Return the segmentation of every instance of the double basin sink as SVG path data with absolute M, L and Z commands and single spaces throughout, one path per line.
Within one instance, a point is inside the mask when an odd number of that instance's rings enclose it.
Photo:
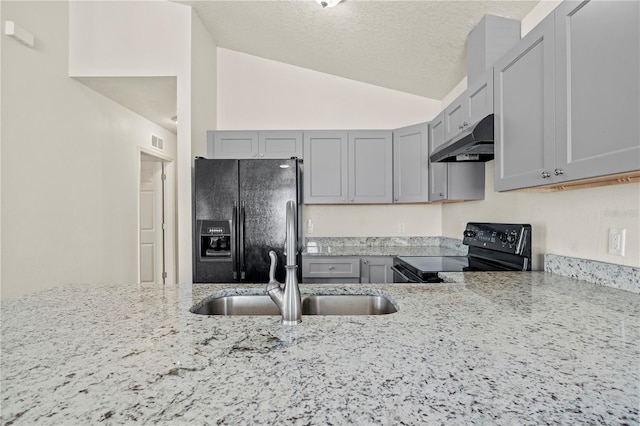
M 385 296 L 377 294 L 302 294 L 302 315 L 381 315 L 395 313 L 398 309 L 396 305 Z M 243 315 L 247 316 L 258 315 L 277 316 L 281 314 L 278 307 L 269 296 L 260 294 L 261 295 L 227 295 L 215 297 L 210 296 L 190 309 L 192 313 L 207 315 L 222 315 L 227 316 Z

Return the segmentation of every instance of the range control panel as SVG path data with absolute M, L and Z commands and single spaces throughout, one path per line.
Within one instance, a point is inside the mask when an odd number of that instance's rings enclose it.
M 531 225 L 527 224 L 480 223 L 468 223 L 464 232 L 463 243 L 471 247 L 478 247 L 495 251 L 529 257 L 531 256 Z

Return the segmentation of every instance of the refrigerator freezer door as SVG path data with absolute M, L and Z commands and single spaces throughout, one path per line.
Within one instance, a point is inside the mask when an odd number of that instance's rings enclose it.
M 240 249 L 243 253 L 240 260 L 240 270 L 244 275 L 244 281 L 257 283 L 269 281 L 268 275 L 270 262 L 269 251 L 272 250 L 276 252 L 278 259 L 276 271 L 276 279 L 284 283 L 286 260 L 284 256 L 284 251 L 286 232 L 286 203 L 290 200 L 298 203 L 298 173 L 297 160 L 266 160 L 239 160 L 240 207 L 243 211 L 243 223 L 238 224 L 243 228 L 243 239 L 239 241 Z
M 232 282 L 238 279 L 237 250 L 237 209 L 239 204 L 238 195 L 238 160 L 219 160 L 195 159 L 194 188 L 195 217 L 194 226 L 194 253 L 193 278 L 195 283 L 226 282 Z M 198 224 L 203 221 L 230 221 L 230 228 L 231 256 L 222 258 L 214 258 L 203 256 L 206 251 L 203 246 L 207 239 L 200 235 L 203 231 L 198 228 Z

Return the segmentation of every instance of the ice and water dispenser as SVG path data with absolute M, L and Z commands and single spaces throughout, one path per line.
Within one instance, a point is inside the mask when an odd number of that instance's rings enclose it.
M 223 260 L 230 261 L 232 254 L 232 243 L 231 220 L 198 220 L 197 224 L 199 231 L 199 244 L 200 260 Z

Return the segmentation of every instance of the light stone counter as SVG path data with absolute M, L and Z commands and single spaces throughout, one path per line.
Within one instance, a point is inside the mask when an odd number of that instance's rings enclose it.
M 382 316 L 322 317 L 304 316 L 300 326 L 281 326 L 277 317 L 207 317 L 189 313 L 191 305 L 212 292 L 230 292 L 238 285 L 203 285 L 168 288 L 131 285 L 66 287 L 1 302 L 1 425 L 167 424 L 358 424 L 468 424 L 500 425 L 575 424 L 639 424 L 640 397 L 640 295 L 541 272 L 517 273 L 467 273 L 464 284 L 302 285 L 303 290 L 346 291 L 374 290 L 387 294 L 399 307 L 399 312 Z M 262 292 L 262 286 L 252 286 L 243 292 Z

